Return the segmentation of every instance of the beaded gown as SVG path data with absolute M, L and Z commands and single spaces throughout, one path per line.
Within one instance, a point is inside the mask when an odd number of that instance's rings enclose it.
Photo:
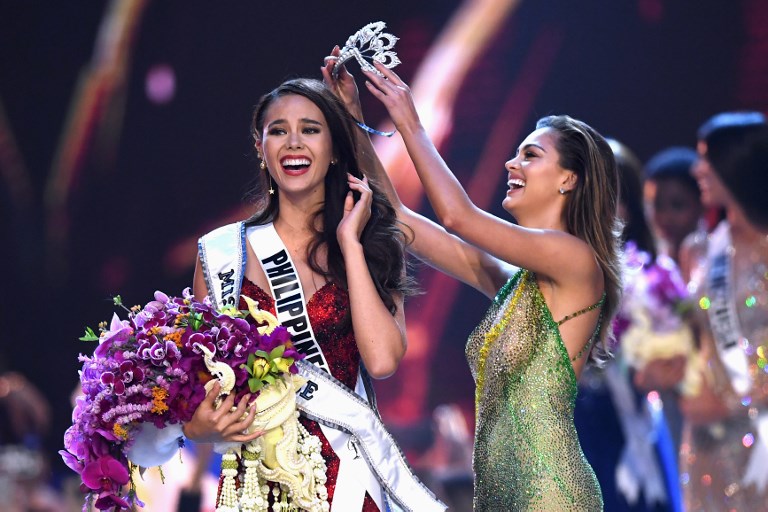
M 349 298 L 347 292 L 333 283 L 328 283 L 316 291 L 307 301 L 307 312 L 317 341 L 323 351 L 333 376 L 342 383 L 351 389 L 355 389 L 360 362 L 360 357 L 351 324 L 344 328 L 342 321 L 349 308 Z M 339 467 L 339 459 L 323 434 L 318 423 L 301 416 L 299 420 L 311 435 L 315 435 L 321 440 L 322 446 L 321 453 L 327 465 L 327 480 L 328 502 L 332 504 Z M 258 302 L 260 308 L 275 314 L 274 299 L 257 285 L 244 278 L 241 293 Z M 378 506 L 367 492 L 361 512 L 379 512 Z M 240 309 L 248 309 L 242 297 L 239 305 Z
M 482 321 L 471 334 L 465 351 L 477 388 L 477 414 L 473 463 L 475 472 L 475 510 L 480 511 L 567 511 L 602 511 L 602 497 L 594 472 L 584 457 L 573 421 L 577 382 L 569 356 L 561 338 L 558 325 L 553 319 L 532 273 L 521 269 L 500 290 Z
M 700 355 L 705 378 L 712 389 L 726 399 L 731 405 L 731 416 L 709 424 L 699 425 L 685 423 L 680 458 L 681 481 L 686 512 L 712 512 L 724 510 L 738 512 L 768 511 L 768 487 L 760 491 L 755 484 L 744 485 L 744 477 L 754 451 L 764 442 L 754 421 L 759 415 L 768 413 L 768 236 L 764 236 L 759 242 L 750 247 L 734 248 L 730 241 L 728 222 L 723 221 L 708 239 L 698 240 L 692 249 L 694 264 L 692 268 L 690 288 L 694 289 L 699 306 L 696 313 L 696 321 L 706 333 L 711 333 L 709 318 L 704 308 L 711 292 L 706 278 L 710 266 L 705 256 L 709 244 L 724 245 L 720 249 L 729 251 L 732 256 L 730 274 L 733 280 L 734 296 L 730 298 L 734 303 L 742 336 L 741 344 L 747 358 L 752 384 L 746 395 L 740 396 L 735 393 L 711 335 L 701 337 Z

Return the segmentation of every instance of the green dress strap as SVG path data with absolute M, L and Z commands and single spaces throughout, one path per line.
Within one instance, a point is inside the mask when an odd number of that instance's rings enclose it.
M 598 302 L 588 307 L 582 309 L 576 312 L 566 316 L 556 323 L 559 326 L 565 322 L 600 307 L 601 310 L 595 330 L 593 333 L 581 349 L 570 361 L 577 361 L 591 345 L 600 331 L 602 323 L 603 312 L 602 307 L 606 298 L 606 293 L 604 292 Z

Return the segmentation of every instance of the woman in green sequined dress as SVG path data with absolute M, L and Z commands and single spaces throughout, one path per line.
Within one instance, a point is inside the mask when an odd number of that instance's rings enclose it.
M 590 357 L 600 359 L 621 290 L 617 210 L 618 177 L 611 149 L 602 136 L 585 124 L 566 116 L 544 117 L 505 165 L 508 189 L 502 204 L 519 224 L 495 217 L 474 205 L 440 156 L 421 125 L 408 86 L 394 73 L 378 65 L 385 78 L 366 72 L 368 90 L 385 105 L 403 140 L 442 227 L 402 206 L 364 131 L 358 133 L 365 172 L 381 184 L 398 210 L 400 218 L 416 235 L 409 250 L 427 263 L 463 281 L 493 299 L 491 307 L 468 341 L 466 352 L 476 384 L 475 475 L 475 509 L 485 511 L 532 510 L 602 510 L 602 500 L 598 483 L 582 452 L 572 418 L 578 376 Z M 329 62 L 323 71 L 326 84 L 340 96 L 357 120 L 363 117 L 353 77 L 344 69 L 333 79 Z

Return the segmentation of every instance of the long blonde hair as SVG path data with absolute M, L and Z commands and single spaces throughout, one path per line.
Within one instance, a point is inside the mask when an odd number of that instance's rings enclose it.
M 612 320 L 617 311 L 622 292 L 622 260 L 621 242 L 622 224 L 618 216 L 619 177 L 613 153 L 607 141 L 595 130 L 585 123 L 565 115 L 541 118 L 537 124 L 537 128 L 550 128 L 558 133 L 556 146 L 560 156 L 560 166 L 577 174 L 578 179 L 574 188 L 567 196 L 563 214 L 566 230 L 571 234 L 585 241 L 593 250 L 603 273 L 606 298 L 602 313 L 602 322 L 598 341 L 593 348 L 590 357 L 598 363 L 610 356 L 609 346 L 613 336 L 611 325 Z

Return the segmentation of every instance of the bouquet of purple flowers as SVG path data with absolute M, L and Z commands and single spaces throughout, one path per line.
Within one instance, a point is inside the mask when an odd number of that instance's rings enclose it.
M 654 261 L 648 253 L 638 249 L 634 242 L 628 242 L 625 248 L 626 272 L 624 295 L 614 328 L 617 338 L 621 337 L 638 310 L 642 310 L 647 315 L 655 331 L 661 333 L 671 332 L 679 328 L 685 315 L 691 307 L 688 291 L 676 265 L 672 259 L 664 255 L 659 255 Z
M 654 260 L 646 253 L 638 249 L 631 241 L 625 248 L 625 256 L 628 269 L 622 302 L 614 323 L 614 331 L 619 342 L 619 348 L 629 366 L 642 369 L 650 360 L 685 356 L 689 363 L 679 390 L 686 394 L 696 394 L 700 379 L 695 357 L 695 346 L 693 334 L 685 316 L 691 308 L 690 296 L 676 265 L 671 258 L 661 255 Z
M 216 360 L 232 367 L 235 379 L 233 391 L 238 399 L 247 392 L 255 393 L 286 373 L 297 373 L 295 361 L 304 357 L 295 350 L 286 328 L 278 325 L 273 316 L 258 309 L 256 303 L 247 299 L 249 310 L 241 311 L 233 308 L 217 311 L 206 298 L 202 303 L 195 300 L 187 288 L 180 297 L 169 297 L 161 292 L 155 292 L 154 300 L 141 307 L 126 308 L 118 295 L 113 302 L 127 311 L 127 319 L 121 319 L 115 313 L 110 324 L 100 323 L 98 335 L 89 327 L 81 340 L 100 342 L 91 356 L 79 355 L 83 365 L 80 375 L 82 394 L 77 398 L 73 416 L 73 424 L 64 435 L 65 450 L 60 451 L 65 463 L 82 477 L 81 489 L 86 495 L 86 505 L 95 499 L 94 506 L 101 510 L 120 510 L 143 504 L 138 500 L 133 482 L 133 472 L 136 466 L 129 461 L 127 454 L 143 424 L 151 423 L 158 428 L 189 421 L 206 394 L 205 384 L 212 379 L 204 360 L 204 355 L 215 355 Z

